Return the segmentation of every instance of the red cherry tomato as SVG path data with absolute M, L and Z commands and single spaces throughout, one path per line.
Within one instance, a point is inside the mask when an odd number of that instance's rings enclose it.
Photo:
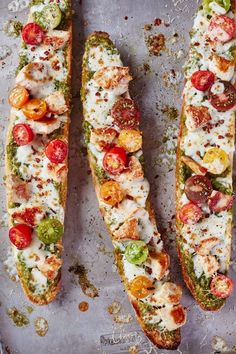
M 214 82 L 215 78 L 215 76 L 211 71 L 205 70 L 201 70 L 197 71 L 192 74 L 191 81 L 193 85 L 197 90 L 201 91 L 205 91 L 209 89 Z
M 197 175 L 195 175 L 188 178 L 185 184 L 185 193 L 188 199 L 193 202 L 196 203 L 205 203 L 211 194 L 213 189 L 212 190 L 212 185 L 209 179 L 205 176 Z
M 220 274 L 220 275 L 215 276 L 212 280 L 210 285 L 211 293 L 217 297 L 220 298 L 226 298 L 230 296 L 232 294 L 234 285 L 232 279 L 224 275 Z
M 203 214 L 200 208 L 195 204 L 191 202 L 187 204 L 186 204 L 180 209 L 179 214 L 179 219 L 180 219 L 182 223 L 191 225 L 195 224 L 199 221 Z
M 44 30 L 38 24 L 34 23 L 29 23 L 25 25 L 22 30 L 22 36 L 23 40 L 26 44 L 33 45 L 39 45 L 43 42 L 44 36 Z
M 9 236 L 11 243 L 15 245 L 18 249 L 23 249 L 29 246 L 32 240 L 32 230 L 28 225 L 24 224 L 18 224 L 14 226 L 9 230 Z
M 61 163 L 66 159 L 68 152 L 68 148 L 67 144 L 64 141 L 57 139 L 50 141 L 46 147 L 45 152 L 46 155 L 49 160 L 54 163 Z
M 135 128 L 139 124 L 140 118 L 140 112 L 135 104 L 133 100 L 125 98 L 120 98 L 113 106 L 111 112 L 112 117 L 113 117 L 115 125 L 116 125 L 121 129 L 131 128 Z
M 13 138 L 16 144 L 20 146 L 26 145 L 30 143 L 33 139 L 34 135 L 32 130 L 30 126 L 27 124 L 16 124 L 13 128 Z
M 111 174 L 116 175 L 121 173 L 125 168 L 127 160 L 127 156 L 125 151 L 123 148 L 119 147 L 113 147 L 104 155 L 103 162 L 103 166 L 105 170 L 106 171 Z
M 214 17 L 213 17 L 210 22 L 208 30 L 209 36 L 212 41 L 216 41 L 218 42 L 225 43 L 232 39 L 234 37 L 235 31 L 235 21 L 227 16 L 223 15 L 219 15 Z
M 236 103 L 236 90 L 234 86 L 229 82 L 225 81 L 219 81 L 219 86 L 220 85 L 224 85 L 224 91 L 220 93 L 213 93 L 211 89 L 209 90 L 208 97 L 211 104 L 217 111 L 224 112 L 234 107 Z M 216 84 L 212 85 L 215 86 L 215 85 Z

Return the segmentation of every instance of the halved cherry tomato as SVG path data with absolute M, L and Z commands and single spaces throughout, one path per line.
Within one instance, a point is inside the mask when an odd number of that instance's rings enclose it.
M 214 82 L 215 78 L 215 76 L 211 71 L 205 70 L 201 70 L 197 71 L 192 74 L 191 81 L 193 85 L 197 90 L 201 91 L 205 91 L 209 89 Z
M 122 147 L 127 151 L 131 153 L 132 152 L 138 151 L 142 146 L 142 136 L 140 131 L 133 129 L 122 129 L 120 133 L 118 139 L 118 145 Z
M 134 101 L 130 99 L 124 98 L 120 98 L 113 106 L 111 112 L 111 114 L 114 120 L 115 125 L 116 125 L 121 129 L 130 128 L 134 128 L 138 126 L 140 119 L 140 112 L 137 107 Z
M 188 178 L 185 184 L 185 188 L 184 190 L 186 195 L 189 200 L 195 203 L 205 203 L 211 194 L 213 189 L 212 190 L 212 185 L 210 180 L 205 176 L 197 175 L 195 175 Z
M 33 140 L 34 136 L 33 132 L 31 128 L 28 124 L 16 124 L 13 128 L 12 134 L 13 132 L 13 138 L 15 143 L 20 146 L 26 145 L 28 144 Z
M 35 23 L 29 23 L 25 25 L 22 30 L 22 36 L 23 40 L 26 44 L 33 45 L 39 45 L 43 42 L 44 36 L 44 31 L 42 28 L 42 27 Z
M 191 225 L 195 224 L 200 220 L 203 215 L 202 210 L 195 204 L 191 202 L 186 204 L 179 210 L 179 219 L 180 219 L 182 223 Z
M 220 274 L 213 278 L 210 285 L 211 293 L 217 297 L 220 298 L 226 298 L 230 296 L 232 294 L 234 285 L 232 279 L 224 275 Z
M 216 41 L 218 42 L 225 43 L 232 39 L 234 37 L 235 31 L 235 21 L 227 16 L 223 15 L 219 15 L 212 18 L 209 25 L 208 32 L 209 36 L 212 41 Z
M 147 245 L 143 241 L 139 240 L 134 240 L 136 241 L 130 241 L 127 246 L 125 250 L 125 257 L 126 259 L 129 263 L 139 265 L 145 262 L 147 259 L 149 252 Z
M 29 246 L 32 240 L 32 228 L 25 224 L 18 224 L 14 226 L 9 230 L 9 236 L 11 243 L 15 245 L 18 249 L 23 249 Z
M 106 171 L 111 174 L 115 175 L 119 174 L 125 169 L 127 158 L 125 150 L 121 147 L 113 147 L 104 155 L 103 162 L 103 166 L 105 170 Z
M 141 275 L 136 277 L 135 277 L 130 284 L 129 288 L 132 295 L 137 298 L 141 299 L 146 297 L 150 294 L 152 293 L 155 288 L 151 279 L 143 275 Z
M 220 112 L 224 112 L 229 110 L 233 108 L 235 106 L 236 102 L 236 90 L 234 86 L 229 82 L 225 81 L 217 81 L 211 88 L 209 91 L 208 96 L 210 102 L 212 106 Z M 222 92 L 217 93 L 211 92 L 216 88 L 217 84 L 221 89 L 221 87 L 223 88 Z
M 18 109 L 23 107 L 27 102 L 29 99 L 29 94 L 27 90 L 27 89 L 22 86 L 17 86 L 11 90 L 9 96 L 9 102 L 11 106 Z
M 225 151 L 219 148 L 215 147 L 208 149 L 203 158 L 203 161 L 207 166 L 208 171 L 213 174 L 220 174 L 224 172 L 227 168 L 229 166 L 230 162 L 228 155 Z
M 119 203 L 123 200 L 125 194 L 124 193 L 118 182 L 114 181 L 108 181 L 104 183 L 103 183 L 100 190 L 100 195 L 104 202 L 108 204 L 113 206 Z
M 47 105 L 45 101 L 41 99 L 35 98 L 33 99 L 32 99 L 25 104 L 22 109 L 23 112 L 26 117 L 27 118 L 31 120 L 37 120 L 41 119 L 46 115 L 47 111 Z
M 47 157 L 51 162 L 56 163 L 61 163 L 66 159 L 68 152 L 68 145 L 63 141 L 59 139 L 54 139 L 47 144 L 45 151 L 45 153 Z

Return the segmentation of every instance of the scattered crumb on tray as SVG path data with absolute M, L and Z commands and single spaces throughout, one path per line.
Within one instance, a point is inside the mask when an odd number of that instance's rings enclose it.
M 44 337 L 48 331 L 49 325 L 48 327 L 48 323 L 43 317 L 39 317 L 35 319 L 34 324 L 35 330 L 38 335 L 42 337 Z
M 23 327 L 28 325 L 29 324 L 29 320 L 26 315 L 22 312 L 21 312 L 15 307 L 10 307 L 7 311 L 8 316 L 9 316 L 17 327 Z
M 161 33 L 157 33 L 159 34 L 156 34 L 148 36 L 147 41 L 146 39 L 148 50 L 149 50 L 149 54 L 157 56 L 160 56 L 162 51 L 165 49 L 165 36 Z
M 4 262 L 4 268 L 7 274 L 11 280 L 16 282 L 20 280 L 19 279 L 17 272 L 14 258 L 12 249 L 10 246 L 7 251 L 7 258 Z
M 11 37 L 16 38 L 20 36 L 23 25 L 20 21 L 11 19 L 5 23 L 3 27 L 3 31 L 7 36 Z
M 122 314 L 118 315 L 120 314 L 114 316 L 114 321 L 118 324 L 125 324 L 129 323 L 133 320 L 133 316 L 129 314 L 126 315 Z
M 128 352 L 129 350 L 129 354 L 138 354 L 139 352 L 139 347 L 135 345 L 130 347 L 129 346 Z
M 84 301 L 79 303 L 78 307 L 81 312 L 85 312 L 89 309 L 89 305 L 88 302 Z
M 211 343 L 212 349 L 216 350 L 217 351 L 223 352 L 227 352 L 229 349 L 225 341 L 222 337 L 218 336 L 213 336 L 212 339 Z
M 90 281 L 87 276 L 87 272 L 88 272 L 84 266 L 76 262 L 75 264 L 70 267 L 69 268 L 69 272 L 75 273 L 73 274 L 77 276 L 78 276 L 78 283 L 80 284 L 81 288 L 85 295 L 89 296 L 90 298 L 94 298 L 99 296 L 99 294 L 98 290 Z
M 120 302 L 119 302 L 115 300 L 116 301 L 114 301 L 109 305 L 107 309 L 109 314 L 114 315 L 112 314 L 117 314 L 119 313 L 121 309 L 121 305 Z
M 177 119 L 179 114 L 177 108 L 173 106 L 167 105 L 165 105 L 161 110 L 162 113 L 165 114 L 166 117 L 170 120 L 175 120 Z
M 26 309 L 29 314 L 31 314 L 34 310 L 35 309 L 31 306 L 26 306 Z

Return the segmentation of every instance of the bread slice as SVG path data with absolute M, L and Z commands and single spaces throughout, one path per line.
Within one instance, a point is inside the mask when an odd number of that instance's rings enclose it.
M 229 267 L 232 232 L 232 176 L 235 130 L 235 110 L 231 109 L 226 113 L 219 112 L 206 103 L 202 105 L 208 107 L 212 119 L 195 130 L 191 128 L 191 120 L 187 112 L 190 105 L 201 106 L 201 96 L 207 102 L 207 92 L 201 92 L 195 88 L 191 82 L 192 74 L 199 70 L 209 70 L 213 72 L 216 80 L 223 80 L 227 72 L 221 67 L 212 66 L 212 53 L 207 56 L 208 49 L 204 45 L 204 37 L 208 36 L 208 25 L 219 13 L 216 7 L 215 14 L 205 3 L 199 8 L 191 35 L 191 48 L 189 58 L 185 66 L 186 83 L 183 96 L 183 104 L 180 119 L 180 128 L 176 158 L 176 205 L 177 247 L 183 275 L 186 284 L 193 296 L 202 309 L 208 311 L 217 311 L 225 305 L 225 298 L 221 298 L 214 295 L 211 290 L 211 280 L 219 274 L 227 274 Z M 209 209 L 207 202 L 201 206 L 204 215 L 195 225 L 188 225 L 181 222 L 180 210 L 189 200 L 185 193 L 185 182 L 191 175 L 204 175 L 211 181 L 213 190 L 221 192 L 230 202 L 224 209 L 217 213 Z M 205 152 L 212 147 L 216 147 L 227 150 L 228 156 L 228 168 L 220 175 L 212 173 L 212 167 L 203 162 Z M 230 41 L 225 44 L 219 43 L 217 52 L 215 43 L 208 40 L 214 54 L 219 56 L 219 61 L 224 54 L 224 49 L 220 54 L 218 50 L 224 46 L 230 47 Z M 211 269 L 197 264 L 197 259 L 208 260 L 203 257 L 211 257 L 207 259 L 216 267 Z M 235 12 L 232 1 L 231 10 L 224 15 L 233 17 Z M 212 248 L 210 244 L 212 236 L 220 241 Z M 205 249 L 199 251 L 199 246 L 205 238 Z M 235 51 L 230 58 L 231 64 L 235 63 Z M 206 56 L 205 63 L 202 55 L 204 49 Z M 198 48 L 201 48 L 201 56 L 198 55 Z M 233 79 L 229 80 L 225 79 L 233 84 Z M 199 98 L 194 100 L 194 95 Z
M 186 312 L 179 303 L 182 292 L 180 287 L 170 282 L 168 266 L 169 258 L 164 250 L 160 236 L 156 228 L 156 223 L 153 209 L 150 202 L 148 183 L 143 175 L 143 169 L 140 162 L 142 153 L 141 147 L 134 153 L 128 153 L 128 165 L 125 170 L 115 175 L 106 171 L 103 160 L 107 150 L 108 152 L 111 146 L 118 146 L 119 138 L 125 127 L 117 126 L 111 112 L 117 102 L 121 99 L 130 99 L 128 84 L 124 83 L 125 79 L 131 79 L 128 69 L 123 67 L 118 52 L 107 33 L 101 32 L 94 32 L 88 38 L 85 45 L 85 51 L 83 59 L 82 88 L 81 93 L 83 104 L 85 141 L 87 145 L 89 162 L 92 173 L 95 189 L 99 203 L 99 207 L 114 246 L 116 264 L 129 298 L 141 327 L 149 339 L 159 348 L 173 349 L 177 348 L 181 339 L 180 328 L 186 321 Z M 150 239 L 145 241 L 148 252 L 147 259 L 136 265 L 128 261 L 125 252 L 132 241 L 145 240 L 144 235 L 139 229 L 140 225 L 148 225 L 153 229 Z M 120 185 L 124 193 L 123 197 L 116 205 L 110 206 L 104 200 L 101 194 L 101 187 L 105 188 L 106 182 L 114 180 Z M 151 280 L 153 289 L 142 298 L 133 295 L 132 281 L 141 275 Z M 164 291 L 164 287 L 174 287 L 174 293 L 175 301 L 167 300 L 167 295 Z M 137 183 L 141 183 L 143 187 L 137 188 L 137 194 L 131 191 L 130 186 L 136 188 Z M 139 200 L 139 194 L 148 187 L 148 193 Z M 154 273 L 154 263 L 157 267 L 159 274 Z M 134 171 L 131 166 L 132 163 L 137 167 Z M 140 133 L 137 125 L 133 129 Z M 150 232 L 146 228 L 145 237 Z M 159 259 L 162 255 L 164 264 Z M 156 295 L 158 300 L 154 300 L 153 295 Z M 106 132 L 108 128 L 111 135 Z M 98 111 L 102 106 L 102 112 Z M 160 301 L 159 305 L 154 301 Z M 129 117 L 125 116 L 128 122 Z M 145 292 L 145 285 L 142 286 Z M 120 218 L 117 222 L 118 214 Z M 164 313 L 163 309 L 169 313 Z
M 68 0 L 66 8 L 62 6 L 62 20 L 58 28 L 52 31 L 50 35 L 55 36 L 59 33 L 65 36 L 66 40 L 64 45 L 57 49 L 53 50 L 53 43 L 49 44 L 43 43 L 34 50 L 38 53 L 42 47 L 42 56 L 48 48 L 50 53 L 47 59 L 43 58 L 43 63 L 53 63 L 53 58 L 55 58 L 55 65 L 65 65 L 66 70 L 61 81 L 55 79 L 52 83 L 53 87 L 50 90 L 50 94 L 57 91 L 63 92 L 68 110 L 63 115 L 63 121 L 61 118 L 61 124 L 54 129 L 48 134 L 37 134 L 37 121 L 33 122 L 34 126 L 32 126 L 35 136 L 34 140 L 40 137 L 44 137 L 46 143 L 53 139 L 58 138 L 68 142 L 68 138 L 70 119 L 70 96 L 71 74 L 72 42 L 72 23 L 71 4 Z M 21 251 L 12 245 L 16 263 L 16 266 L 20 281 L 25 294 L 30 301 L 39 305 L 44 305 L 49 303 L 54 300 L 60 289 L 61 280 L 61 264 L 62 242 L 60 240 L 55 243 L 47 246 L 42 243 L 40 247 L 44 250 L 41 255 L 44 262 L 52 255 L 56 257 L 56 261 L 59 262 L 59 266 L 54 265 L 42 273 L 35 264 L 32 268 L 30 262 L 27 266 L 26 262 L 19 258 Z M 12 108 L 10 115 L 10 119 L 6 143 L 6 161 L 5 159 L 6 177 L 7 207 L 9 215 L 9 227 L 11 228 L 16 222 L 12 216 L 12 210 L 20 206 L 15 201 L 15 190 L 17 183 L 26 182 L 26 185 L 31 185 L 32 177 L 25 179 L 22 175 L 20 171 L 22 164 L 18 163 L 16 159 L 16 152 L 19 147 L 14 142 L 12 132 L 13 127 L 17 122 L 17 115 L 22 113 Z M 51 190 L 56 195 L 54 201 L 61 213 L 65 212 L 67 191 L 67 178 L 68 162 L 66 158 L 60 166 L 63 167 L 64 172 L 58 179 L 53 174 L 51 178 L 44 179 L 44 170 L 37 166 L 37 177 L 42 185 L 41 189 L 46 188 L 50 183 L 50 191 L 42 198 L 38 200 L 46 209 L 46 217 L 60 218 L 62 224 L 64 219 L 63 215 L 58 216 L 58 211 L 53 210 L 53 214 L 48 214 L 47 203 L 47 194 L 49 197 Z M 32 46 L 26 46 L 23 41 L 20 53 L 20 58 L 18 74 L 30 63 L 36 61 L 40 61 L 39 54 L 36 54 L 34 58 L 29 58 L 26 60 L 27 49 L 30 53 Z M 39 13 L 43 10 L 44 0 L 40 1 L 32 1 L 28 22 L 34 22 L 33 12 Z M 32 201 L 32 207 L 35 202 L 34 195 L 37 190 L 34 189 L 27 201 L 23 200 L 20 204 L 21 208 Z M 39 277 L 42 277 L 44 283 L 38 292 L 37 287 L 40 283 L 40 279 L 33 278 L 32 271 L 33 268 L 37 269 Z M 27 252 L 28 257 L 32 259 L 31 249 L 33 250 L 32 242 L 23 252 Z M 27 174 L 31 164 L 30 160 L 28 165 L 24 164 L 24 173 Z M 41 87 L 40 97 L 46 98 L 48 94 L 42 94 L 44 87 Z M 33 236 L 34 242 L 40 242 L 37 239 L 37 234 L 34 230 Z M 56 273 L 48 278 L 45 274 L 49 274 L 51 270 Z M 37 97 L 30 90 L 29 91 L 33 98 Z M 42 131 L 45 123 L 40 123 Z M 15 83 L 18 85 L 24 85 L 24 83 Z M 57 165 L 52 164 L 52 169 Z M 37 228 L 37 222 L 33 228 Z M 45 36 L 49 34 L 47 30 Z M 47 88 L 45 83 L 45 93 Z M 34 283 L 32 287 L 32 278 Z M 60 68 L 58 75 L 61 73 Z M 60 2 L 56 2 L 60 6 Z M 50 163 L 49 159 L 46 163 Z

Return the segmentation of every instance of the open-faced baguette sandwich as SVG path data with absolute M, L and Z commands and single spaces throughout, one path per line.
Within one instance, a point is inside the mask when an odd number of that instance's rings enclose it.
M 230 251 L 232 231 L 232 204 L 233 200 L 232 179 L 235 127 L 235 109 L 236 99 L 235 78 L 235 10 L 231 1 L 218 1 L 205 0 L 197 13 L 191 33 L 191 44 L 189 58 L 185 66 L 185 74 L 186 82 L 183 95 L 183 104 L 177 153 L 177 172 L 176 177 L 177 199 L 177 242 L 184 280 L 197 302 L 204 310 L 213 311 L 220 309 L 224 304 L 227 297 L 232 293 L 233 287 L 232 281 L 227 275 L 230 259 Z
M 186 317 L 185 309 L 179 304 L 182 294 L 181 287 L 170 281 L 169 274 L 169 257 L 163 248 L 163 243 L 157 229 L 153 210 L 150 204 L 149 195 L 149 184 L 144 175 L 143 169 L 142 134 L 139 129 L 140 113 L 136 105 L 129 95 L 128 84 L 132 79 L 128 67 L 124 67 L 117 50 L 107 34 L 102 32 L 95 32 L 87 39 L 83 63 L 82 98 L 83 104 L 85 137 L 90 165 L 101 212 L 109 231 L 115 250 L 116 263 L 131 302 L 136 312 L 138 320 L 145 333 L 155 345 L 161 348 L 176 348 L 180 341 L 180 327 L 185 323 Z
M 60 288 L 62 239 L 67 186 L 67 169 L 68 131 L 70 119 L 70 87 L 71 65 L 71 14 L 70 1 L 64 0 L 34 0 L 31 5 L 28 23 L 22 28 L 22 45 L 20 51 L 20 61 L 14 86 L 9 95 L 9 102 L 11 106 L 10 119 L 6 145 L 6 175 L 7 205 L 10 226 L 9 237 L 12 244 L 17 270 L 24 292 L 31 301 L 37 304 L 47 304 L 54 299 Z

